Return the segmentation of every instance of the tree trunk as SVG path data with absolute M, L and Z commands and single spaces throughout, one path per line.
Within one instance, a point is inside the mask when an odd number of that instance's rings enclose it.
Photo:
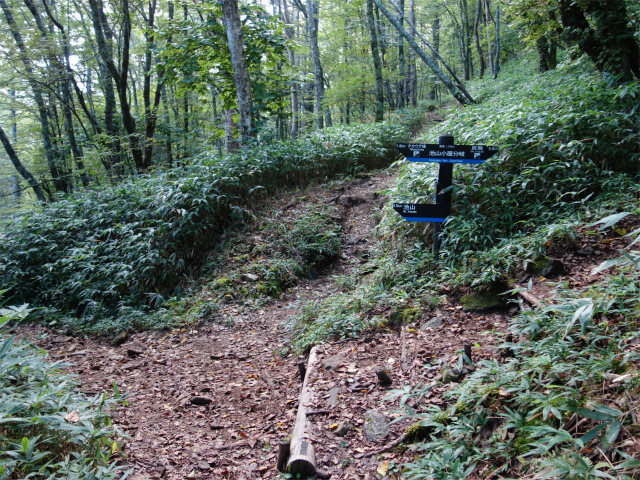
M 307 20 L 309 28 L 309 38 L 314 69 L 315 89 L 316 100 L 317 128 L 320 129 L 324 128 L 324 108 L 323 104 L 324 100 L 324 76 L 322 66 L 320 60 L 320 54 L 318 44 L 318 23 L 319 19 L 318 4 L 316 0 L 306 0 Z
M 477 0 L 477 4 L 476 15 L 474 22 L 474 34 L 476 46 L 478 52 L 479 62 L 479 78 L 482 79 L 484 75 L 485 69 L 485 62 L 484 55 L 480 41 L 479 32 L 479 27 L 482 16 L 482 0 Z
M 539 66 L 539 72 L 545 72 L 549 70 L 549 57 L 548 42 L 546 37 L 543 36 L 536 40 L 536 49 L 538 54 Z
M 465 42 L 466 56 L 468 64 L 468 70 L 471 79 L 474 75 L 474 70 L 472 48 L 472 37 L 473 35 L 469 17 L 469 13 L 468 4 L 467 0 L 462 0 L 463 7 L 465 14 L 464 28 L 465 30 Z
M 404 37 L 417 54 L 429 67 L 449 90 L 453 97 L 463 105 L 469 105 L 474 103 L 473 99 L 463 93 L 457 86 L 453 84 L 451 80 L 437 65 L 434 60 L 429 57 L 417 44 L 400 24 L 396 20 L 381 2 L 380 0 L 373 0 L 380 10 L 392 24 Z
M 433 47 L 436 53 L 439 53 L 440 41 L 440 19 L 437 12 L 432 24 L 432 29 Z M 437 97 L 437 85 L 434 85 L 429 94 L 429 99 L 435 101 Z M 434 57 L 434 61 L 438 62 L 437 61 Z
M 467 26 L 467 21 L 466 0 L 459 0 L 460 17 L 460 21 L 459 40 L 461 56 L 463 75 L 464 81 L 469 81 L 470 77 L 470 73 L 468 53 L 466 44 L 467 32 L 468 24 Z
M 405 67 L 404 44 L 404 40 L 402 34 L 398 31 L 398 68 L 399 78 L 396 89 L 397 90 L 398 106 L 400 108 L 404 108 L 405 104 L 405 93 L 404 89 L 405 81 Z M 404 10 L 405 4 L 404 0 L 399 0 L 398 8 L 399 9 L 397 21 L 402 29 L 404 26 Z
M 222 8 L 226 29 L 235 85 L 240 113 L 240 130 L 243 143 L 248 141 L 253 135 L 253 121 L 251 87 L 249 73 L 244 54 L 242 27 L 238 9 L 238 5 L 237 0 L 221 0 Z
M 26 72 L 26 78 L 32 90 L 39 114 L 41 126 L 41 133 L 47 162 L 53 181 L 56 191 L 67 193 L 69 188 L 64 173 L 64 169 L 58 164 L 58 160 L 54 152 L 54 147 L 51 135 L 51 127 L 49 123 L 49 117 L 47 108 L 43 98 L 40 85 L 38 83 L 30 61 L 28 56 L 27 49 L 23 41 L 12 14 L 5 0 L 0 0 L 0 4 L 7 22 L 20 53 L 19 55 Z
M 410 100 L 412 106 L 417 108 L 417 72 L 416 67 L 415 54 L 411 50 L 410 61 L 410 76 L 408 84 L 409 84 Z M 412 39 L 415 39 L 416 30 L 415 23 L 416 25 L 415 8 L 415 0 L 410 0 L 410 16 L 411 28 L 410 33 Z
M 215 88 L 213 84 L 209 84 L 209 88 L 211 93 L 213 114 L 214 127 L 217 129 L 220 125 L 220 119 L 218 114 L 217 105 L 217 96 Z M 222 156 L 222 142 L 220 137 L 216 134 L 216 144 L 218 151 L 218 155 Z
M 629 25 L 629 19 L 625 0 L 594 0 L 590 2 L 585 2 L 586 11 L 578 3 L 567 0 L 559 0 L 560 17 L 567 37 L 592 59 L 599 71 L 609 72 L 618 77 L 621 82 L 631 81 L 634 77 L 640 80 L 640 47 L 635 39 L 633 30 Z M 585 12 L 591 15 L 594 20 L 595 31 L 586 19 Z
M 463 84 L 456 75 L 455 73 L 444 60 L 439 54 L 437 49 L 430 45 L 422 35 L 415 30 L 415 26 L 410 22 L 410 24 L 416 32 L 416 34 L 425 45 L 430 49 L 434 56 L 434 62 L 437 67 L 437 61 L 438 59 L 447 70 L 452 77 L 454 86 L 462 92 L 462 93 L 471 103 L 475 103 L 473 99 L 467 91 Z M 400 9 L 391 2 L 398 11 Z
M 162 95 L 161 101 L 162 100 L 164 119 L 166 126 L 166 139 L 165 146 L 167 154 L 167 161 L 169 168 L 173 168 L 173 154 L 172 135 L 169 108 L 167 101 L 166 88 L 164 84 L 159 84 L 158 87 L 162 89 L 161 95 Z M 168 14 L 169 22 L 173 20 L 175 11 L 173 1 L 168 1 Z M 172 37 L 170 36 L 167 40 L 168 45 L 172 43 Z M 220 141 L 218 141 L 218 145 L 220 145 Z
M 384 97 L 382 71 L 378 48 L 378 44 L 375 21 L 373 11 L 373 0 L 367 0 L 366 7 L 369 29 L 372 55 L 375 73 L 376 89 L 376 114 L 375 116 L 376 122 L 381 122 L 384 118 Z
M 380 22 L 379 8 L 375 6 L 376 27 L 376 31 L 377 37 L 379 41 L 379 45 L 382 56 L 382 67 L 385 68 L 386 66 L 386 42 L 383 34 L 381 20 Z M 383 81 L 387 100 L 390 110 L 392 111 L 396 109 L 396 105 L 394 99 L 389 80 L 388 79 Z
M 173 168 L 173 160 L 171 128 L 170 116 L 169 112 L 169 108 L 167 104 L 167 100 L 166 89 L 164 85 L 161 87 L 163 90 L 162 100 L 164 119 L 166 126 L 166 139 L 165 146 L 167 154 L 167 161 L 169 168 Z
M 38 199 L 41 203 L 46 203 L 46 199 L 45 194 L 36 180 L 26 167 L 21 162 L 14 149 L 1 126 L 0 127 L 0 141 L 3 145 L 8 156 L 18 172 L 28 183 L 32 188 Z
M 485 32 L 487 39 L 487 47 L 488 67 L 491 74 L 493 76 L 495 75 L 493 55 L 493 48 L 491 40 L 491 26 L 490 24 L 491 20 L 490 5 L 490 0 L 484 0 L 485 20 Z
M 290 87 L 291 101 L 291 110 L 292 114 L 291 121 L 291 127 L 290 134 L 293 139 L 298 138 L 299 134 L 299 125 L 298 112 L 299 108 L 298 101 L 298 87 L 297 82 L 292 82 Z M 283 20 L 285 24 L 285 34 L 290 41 L 294 41 L 294 31 L 291 25 L 288 8 L 287 1 L 283 0 Z M 291 46 L 288 50 L 288 54 L 291 67 L 295 68 L 296 64 L 295 50 Z
M 157 83 L 153 104 L 151 104 L 151 76 L 152 58 L 154 47 L 155 35 L 153 35 L 155 15 L 157 0 L 153 0 L 149 2 L 149 10 L 147 28 L 145 32 L 145 53 L 143 97 L 145 112 L 145 133 L 144 156 L 144 168 L 147 169 L 151 168 L 153 153 L 153 140 L 157 123 L 157 111 L 161 100 L 162 92 L 162 83 L 164 75 L 164 67 L 158 66 Z M 171 15 L 173 12 L 173 8 L 171 8 Z
M 113 34 L 108 29 L 105 15 L 101 4 L 96 0 L 89 0 L 95 35 L 99 53 L 108 71 L 115 83 L 120 105 L 123 125 L 129 137 L 130 148 L 137 171 L 144 171 L 144 157 L 137 131 L 135 119 L 132 115 L 129 101 L 127 97 L 127 91 L 130 57 L 131 23 L 129 8 L 129 0 L 122 0 L 123 23 L 120 38 L 122 42 L 122 50 L 119 56 L 121 61 L 119 70 L 112 57 L 110 38 Z
M 226 152 L 232 153 L 238 151 L 240 147 L 240 145 L 237 140 L 234 136 L 234 130 L 238 127 L 233 118 L 234 113 L 233 110 L 225 110 L 225 136 Z
M 497 79 L 498 74 L 500 69 L 499 55 L 500 51 L 500 37 L 499 33 L 500 23 L 500 16 L 499 6 L 496 7 L 495 32 L 495 46 L 494 69 L 494 77 L 493 75 L 494 80 Z
M 81 182 L 85 187 L 89 185 L 89 177 L 86 172 L 83 161 L 83 154 L 76 141 L 73 118 L 73 111 L 71 87 L 71 76 L 70 53 L 68 41 L 64 28 L 55 18 L 51 12 L 46 2 L 42 3 L 49 18 L 60 32 L 63 40 L 64 65 L 53 52 L 48 54 L 51 64 L 57 72 L 61 83 L 62 99 L 62 107 L 65 126 L 65 130 L 70 149 L 80 175 Z M 25 0 L 25 4 L 30 11 L 44 39 L 48 38 L 48 33 L 41 21 L 40 15 L 35 4 L 32 0 Z

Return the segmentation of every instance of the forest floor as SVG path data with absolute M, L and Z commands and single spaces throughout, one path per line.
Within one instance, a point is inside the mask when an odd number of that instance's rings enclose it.
M 344 237 L 342 254 L 316 278 L 305 280 L 255 309 L 229 302 L 215 319 L 172 332 L 142 332 L 129 335 L 125 342 L 115 347 L 112 340 L 66 336 L 35 325 L 21 327 L 19 335 L 47 351 L 51 359 L 74 363 L 67 370 L 78 375 L 82 391 L 89 396 L 107 392 L 112 395 L 114 382 L 121 392 L 129 392 L 128 404 L 117 407 L 113 421 L 127 434 L 117 455 L 120 463 L 136 468 L 131 480 L 196 478 L 249 480 L 280 478 L 275 466 L 279 443 L 292 434 L 301 386 L 297 356 L 286 351 L 291 332 L 286 326 L 287 320 L 298 312 L 304 300 L 320 300 L 341 290 L 335 276 L 351 274 L 367 257 L 362 254 L 373 246 L 374 211 L 381 208 L 384 198 L 380 193 L 396 179 L 392 171 L 380 171 L 364 178 L 343 183 L 337 192 L 322 185 L 307 190 L 303 201 L 293 193 L 276 200 L 273 209 L 296 204 L 292 211 L 320 201 L 332 201 L 340 210 Z M 473 361 L 500 356 L 495 347 L 504 342 L 504 333 L 515 307 L 498 311 L 465 311 L 457 298 L 452 296 L 440 302 L 438 308 L 407 325 L 380 329 L 354 338 L 318 346 L 317 351 L 321 366 L 310 381 L 314 392 L 311 439 L 315 448 L 318 467 L 335 479 L 360 479 L 397 478 L 400 465 L 415 458 L 411 449 L 399 447 L 380 454 L 368 455 L 398 439 L 410 424 L 405 418 L 389 424 L 389 432 L 377 442 L 367 440 L 363 427 L 365 411 L 375 409 L 391 421 L 400 417 L 398 397 L 384 402 L 391 388 L 432 386 L 420 402 L 445 407 L 442 395 L 450 386 L 442 382 L 441 366 L 455 363 L 464 344 L 472 345 Z M 573 288 L 599 280 L 589 275 L 591 269 L 616 254 L 624 239 L 605 239 L 587 234 L 574 250 L 552 253 L 565 265 L 566 272 L 551 281 L 541 277 L 534 278 L 531 293 L 544 301 L 550 299 L 555 283 L 563 281 Z M 389 389 L 380 387 L 374 370 L 382 365 L 394 382 Z M 530 279 L 520 274 L 522 286 Z

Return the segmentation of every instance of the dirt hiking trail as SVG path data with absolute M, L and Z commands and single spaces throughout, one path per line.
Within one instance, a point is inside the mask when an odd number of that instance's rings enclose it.
M 316 279 L 305 280 L 257 310 L 230 303 L 216 319 L 180 331 L 134 333 L 117 346 L 107 340 L 65 336 L 38 326 L 21 327 L 20 336 L 47 350 L 52 360 L 63 360 L 75 364 L 67 370 L 80 376 L 81 390 L 90 396 L 107 392 L 112 395 L 114 381 L 121 392 L 131 392 L 127 406 L 118 407 L 113 420 L 127 434 L 117 455 L 121 464 L 135 468 L 132 480 L 189 478 L 250 480 L 283 478 L 275 467 L 279 443 L 291 435 L 296 416 L 301 385 L 296 354 L 281 355 L 291 334 L 284 325 L 305 300 L 321 299 L 340 290 L 331 276 L 348 273 L 367 259 L 367 250 L 375 243 L 370 231 L 375 225 L 373 213 L 386 201 L 378 192 L 392 184 L 395 174 L 383 170 L 330 191 L 320 186 L 305 191 L 306 201 L 298 202 L 290 195 L 278 200 L 276 208 L 305 208 L 305 202 L 329 201 L 340 207 L 344 237 L 342 254 Z M 390 391 L 404 387 L 431 386 L 420 402 L 446 407 L 442 395 L 450 386 L 442 381 L 442 365 L 457 363 L 457 353 L 466 345 L 471 345 L 473 361 L 499 356 L 494 347 L 503 342 L 510 312 L 468 313 L 453 298 L 440 303 L 439 308 L 407 325 L 317 347 L 319 365 L 310 381 L 314 394 L 309 405 L 310 438 L 315 448 L 318 468 L 333 479 L 398 479 L 400 463 L 413 460 L 414 452 L 403 447 L 372 455 L 398 440 L 410 424 L 408 420 L 397 421 L 399 400 L 383 401 Z M 575 286 L 595 280 L 587 277 L 590 268 L 616 252 L 611 241 L 605 245 L 581 245 L 589 257 L 560 252 L 571 273 L 566 276 Z M 365 431 L 365 414 L 374 409 L 383 416 L 375 432 Z M 390 387 L 381 386 L 375 374 L 381 366 L 393 381 Z M 549 291 L 543 279 L 535 279 L 533 294 L 542 297 Z

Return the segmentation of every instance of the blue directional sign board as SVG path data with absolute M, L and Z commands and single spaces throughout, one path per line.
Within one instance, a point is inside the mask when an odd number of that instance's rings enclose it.
M 396 146 L 397 150 L 405 156 L 411 162 L 454 163 L 480 164 L 483 163 L 498 152 L 498 147 L 481 145 L 452 145 L 398 143 Z
M 394 203 L 393 207 L 406 221 L 443 223 L 446 219 L 446 217 L 450 215 L 450 206 L 439 204 L 422 204 L 400 203 Z

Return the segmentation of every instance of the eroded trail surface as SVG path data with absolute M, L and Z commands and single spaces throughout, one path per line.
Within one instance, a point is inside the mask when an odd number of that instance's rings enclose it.
M 214 321 L 204 322 L 192 328 L 165 333 L 145 332 L 131 335 L 117 347 L 111 341 L 62 336 L 39 327 L 25 327 L 20 334 L 49 352 L 51 358 L 75 363 L 69 370 L 79 375 L 83 391 L 89 395 L 113 392 L 114 382 L 121 392 L 132 392 L 127 405 L 119 407 L 113 418 L 128 436 L 119 455 L 120 462 L 136 468 L 133 480 L 198 478 L 207 479 L 275 479 L 280 475 L 275 468 L 278 443 L 292 434 L 301 386 L 296 355 L 281 355 L 290 334 L 285 326 L 287 319 L 298 311 L 305 299 L 321 299 L 339 290 L 331 276 L 347 273 L 366 260 L 366 251 L 372 244 L 373 213 L 383 202 L 377 192 L 389 185 L 394 177 L 384 172 L 330 191 L 317 187 L 305 193 L 308 202 L 329 201 L 340 207 L 344 236 L 343 250 L 338 260 L 316 279 L 302 281 L 280 298 L 269 301 L 258 309 L 229 304 Z M 405 449 L 369 455 L 400 437 L 410 423 L 406 420 L 388 423 L 398 416 L 399 400 L 382 401 L 392 388 L 431 386 L 420 402 L 445 407 L 442 393 L 450 387 L 441 381 L 443 364 L 456 364 L 456 352 L 466 344 L 473 345 L 473 360 L 496 357 L 495 345 L 502 343 L 509 313 L 467 313 L 452 300 L 440 302 L 439 308 L 406 326 L 318 347 L 319 367 L 311 383 L 314 389 L 311 439 L 314 443 L 319 468 L 335 479 L 397 478 L 398 464 L 412 459 L 413 451 Z M 384 417 L 377 432 L 365 432 L 365 413 L 375 409 Z M 378 383 L 375 370 L 381 366 L 388 372 L 393 384 L 386 389 Z M 589 271 L 572 265 L 571 280 L 579 284 Z M 304 208 L 304 203 L 291 207 L 293 196 L 281 200 L 278 207 Z M 603 258 L 591 259 L 595 266 Z M 565 258 L 568 265 L 576 259 Z

